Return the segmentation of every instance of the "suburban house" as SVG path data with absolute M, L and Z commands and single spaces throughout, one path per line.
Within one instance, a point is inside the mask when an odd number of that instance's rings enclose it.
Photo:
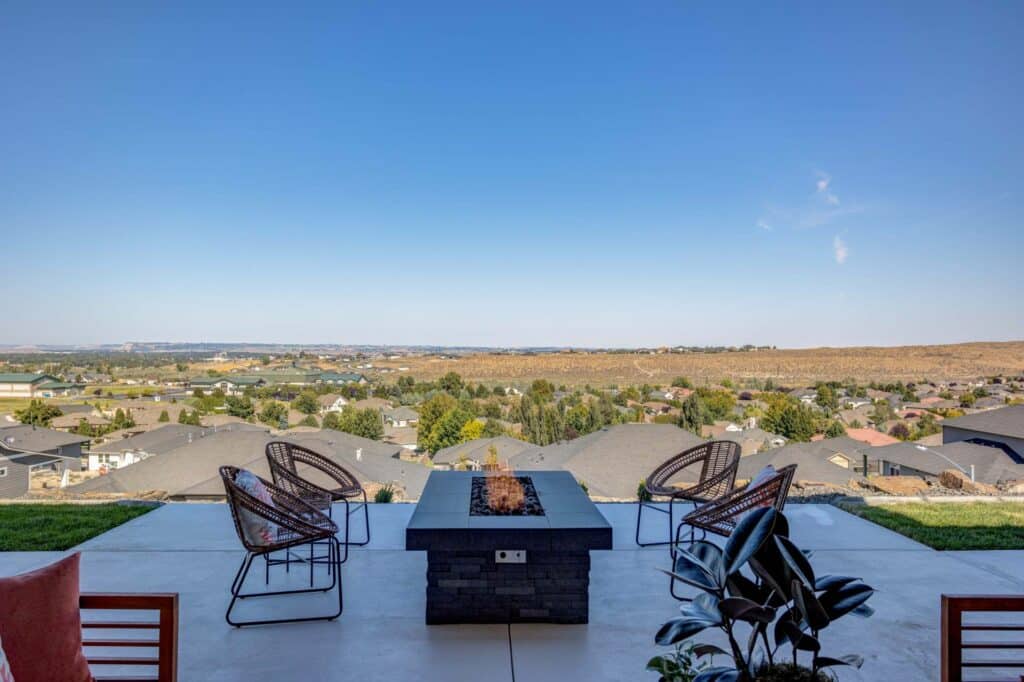
M 977 413 L 943 421 L 942 426 L 943 444 L 966 442 L 1002 449 L 1010 459 L 1019 464 L 1024 463 L 1024 405 L 1013 405 L 998 409 Z
M 538 448 L 533 446 L 510 458 L 509 464 L 516 470 L 536 470 L 563 469 L 571 472 L 580 483 L 586 486 L 591 497 L 636 500 L 638 484 L 668 459 L 704 441 L 694 434 L 670 424 L 651 424 L 629 423 L 609 426 L 570 441 Z M 695 482 L 698 471 L 687 470 L 678 479 L 684 482 Z
M 77 430 L 83 420 L 90 427 L 104 427 L 109 426 L 110 422 L 107 418 L 91 410 L 87 412 L 71 412 L 55 418 L 51 422 L 50 427 L 60 431 L 71 432 Z
M 877 471 L 884 475 L 915 476 L 929 480 L 937 479 L 945 470 L 957 470 L 977 482 L 992 485 L 1004 485 L 1024 482 L 1024 465 L 1012 459 L 1003 449 L 967 441 L 958 441 L 935 447 L 903 442 L 872 449 L 872 459 L 877 461 Z
M 356 373 L 320 372 L 316 382 L 337 385 L 342 385 L 351 383 L 362 384 L 367 384 L 367 379 L 363 374 Z
M 400 427 L 385 425 L 384 432 L 383 441 L 401 446 L 404 449 L 410 451 L 410 455 L 417 450 L 418 445 L 417 442 L 417 428 L 412 426 Z
M 386 423 L 394 427 L 402 428 L 417 424 L 419 420 L 419 413 L 407 406 L 400 406 L 396 408 L 387 408 L 383 410 L 383 416 Z
M 792 464 L 797 464 L 797 480 L 806 485 L 850 487 L 852 483 L 863 483 L 866 479 L 862 476 L 865 452 L 871 449 L 867 444 L 845 437 L 839 437 L 808 443 L 794 443 L 741 458 L 737 478 L 741 480 L 751 480 L 764 466 L 771 465 L 776 469 Z
M 757 427 L 748 427 L 750 428 L 727 429 L 718 437 L 722 440 L 728 440 L 738 443 L 741 447 L 741 455 L 746 456 L 755 454 L 769 449 L 783 447 L 786 443 L 786 439 L 780 435 L 769 432 Z
M 29 491 L 31 476 L 36 473 L 46 472 L 60 474 L 65 470 L 77 471 L 81 469 L 82 444 L 89 442 L 88 438 L 40 427 L 20 425 L 0 428 L 0 498 L 20 497 Z
M 318 401 L 320 408 L 320 413 L 325 414 L 329 412 L 341 412 L 344 407 L 349 401 L 342 396 L 335 394 L 326 394 L 318 397 Z
M 2 373 L 0 377 L 0 397 L 17 397 L 44 398 L 79 395 L 83 387 L 82 384 L 64 382 L 60 379 L 49 374 L 25 373 Z
M 427 480 L 429 469 L 421 464 L 401 459 L 402 447 L 331 430 L 322 430 L 306 433 L 290 433 L 286 436 L 271 435 L 265 428 L 239 428 L 211 433 L 190 443 L 68 488 L 71 493 L 129 493 L 148 490 L 164 490 L 172 500 L 223 500 L 226 493 L 217 469 L 224 464 L 248 469 L 267 480 L 271 478 L 265 452 L 266 444 L 273 440 L 287 440 L 311 449 L 333 460 L 353 473 L 372 495 L 375 488 L 385 484 L 392 484 L 405 499 L 418 498 Z M 329 485 L 330 481 L 306 467 L 300 466 L 298 473 L 314 482 Z
M 249 387 L 255 388 L 268 382 L 262 377 L 245 376 L 239 375 L 237 376 L 199 377 L 189 380 L 189 387 L 193 389 L 200 389 L 207 392 L 219 389 L 227 395 L 240 395 Z
M 499 464 L 509 462 L 516 456 L 528 450 L 532 450 L 538 448 L 533 444 L 507 436 L 499 436 L 490 438 L 482 438 L 444 448 L 436 452 L 431 459 L 435 468 L 442 470 L 460 469 L 479 470 L 486 464 L 488 459 L 492 454 L 496 456 Z
M 93 447 L 88 454 L 88 470 L 93 471 L 104 471 L 121 468 L 191 443 L 196 439 L 203 437 L 214 431 L 195 426 L 176 424 L 169 424 L 141 434 L 109 442 Z

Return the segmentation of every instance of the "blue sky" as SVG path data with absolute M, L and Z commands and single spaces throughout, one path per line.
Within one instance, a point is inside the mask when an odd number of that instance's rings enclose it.
M 774 344 L 787 347 L 1024 339 L 1024 306 L 1021 302 L 1024 26 L 1023 3 L 804 3 L 780 8 L 676 2 L 590 3 L 339 3 L 272 9 L 192 3 L 24 4 L 0 7 L 0 248 L 3 252 L 1 343 L 89 343 L 152 340 L 517 345 Z

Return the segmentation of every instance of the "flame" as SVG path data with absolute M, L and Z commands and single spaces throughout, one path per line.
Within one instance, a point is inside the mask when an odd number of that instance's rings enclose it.
M 522 485 L 511 468 L 497 467 L 486 472 L 485 481 L 486 485 L 488 506 L 494 511 L 506 513 L 513 512 L 525 507 L 525 492 Z

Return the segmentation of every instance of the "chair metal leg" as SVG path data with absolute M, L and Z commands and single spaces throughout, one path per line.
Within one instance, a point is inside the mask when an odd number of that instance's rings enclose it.
M 640 542 L 640 529 L 643 509 L 646 508 L 661 513 L 670 515 L 669 520 L 670 527 L 669 538 L 671 538 L 671 526 L 672 522 L 671 515 L 671 499 L 669 505 L 669 509 L 663 509 L 651 503 L 641 501 L 638 503 L 637 520 L 635 536 L 635 541 L 637 545 L 642 547 L 671 545 L 671 540 L 665 541 Z
M 341 615 L 343 608 L 343 592 L 341 580 L 340 561 L 340 544 L 335 537 L 328 541 L 329 550 L 327 559 L 333 566 L 331 583 L 325 588 L 286 590 L 242 594 L 241 590 L 253 561 L 258 554 L 247 553 L 232 582 L 231 591 L 232 597 L 225 615 L 226 622 L 234 627 L 327 620 L 334 620 Z M 231 616 L 237 600 L 249 597 L 263 597 L 316 592 L 326 592 L 336 588 L 338 592 L 338 610 L 327 615 L 286 619 L 273 619 L 242 621 L 233 620 Z

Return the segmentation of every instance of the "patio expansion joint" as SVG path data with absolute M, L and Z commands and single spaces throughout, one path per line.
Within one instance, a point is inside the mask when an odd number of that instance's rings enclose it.
M 960 563 L 975 569 L 980 570 L 993 576 L 1012 583 L 1024 592 L 1024 581 L 1018 577 L 995 568 L 971 561 L 961 555 L 957 552 L 940 552 L 940 554 L 946 555 Z M 989 551 L 1000 551 L 998 550 L 986 550 Z

